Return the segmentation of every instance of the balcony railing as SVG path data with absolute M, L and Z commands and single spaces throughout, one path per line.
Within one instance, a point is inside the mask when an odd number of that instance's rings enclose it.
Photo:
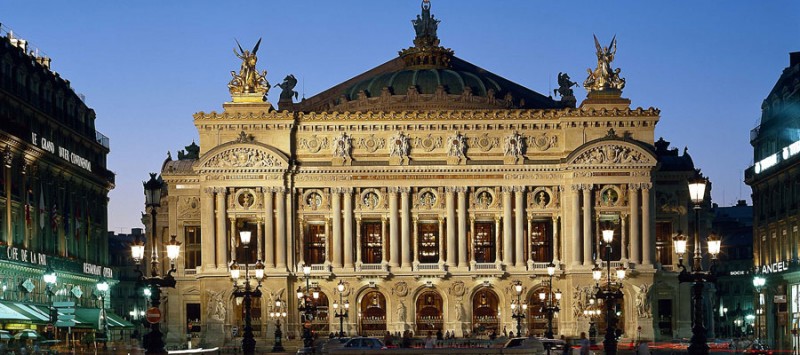
M 95 132 L 96 142 L 100 144 L 108 149 L 110 149 L 110 139 L 106 136 L 96 130 Z

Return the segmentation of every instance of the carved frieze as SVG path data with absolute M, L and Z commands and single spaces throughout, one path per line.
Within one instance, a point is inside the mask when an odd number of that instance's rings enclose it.
M 200 214 L 200 201 L 199 197 L 195 196 L 182 196 L 178 198 L 178 212 L 179 210 L 178 218 L 185 219 L 192 219 L 199 218 Z
M 595 147 L 583 153 L 573 160 L 575 164 L 604 164 L 608 165 L 613 164 L 644 164 L 651 163 L 652 159 L 640 151 L 630 147 L 617 144 L 607 144 Z
M 316 135 L 311 135 L 310 137 L 301 139 L 300 144 L 303 148 L 312 153 L 316 153 L 323 149 L 327 149 L 329 147 L 328 138 L 326 137 L 319 137 Z
M 386 146 L 386 142 L 384 138 L 377 137 L 373 134 L 365 137 L 360 138 L 357 143 L 357 147 L 365 150 L 371 153 L 373 153 L 380 149 L 384 148 Z
M 470 145 L 476 147 L 482 151 L 487 152 L 494 148 L 494 147 L 499 146 L 499 139 L 496 137 L 492 137 L 487 133 L 485 133 L 480 136 L 474 137 L 470 140 Z
M 555 135 L 547 134 L 546 132 L 539 135 L 533 136 L 527 138 L 528 146 L 534 147 L 540 151 L 545 151 L 549 149 L 557 146 L 558 141 L 558 137 Z
M 224 167 L 242 168 L 265 167 L 283 167 L 283 161 L 271 154 L 258 149 L 247 147 L 236 147 L 220 153 L 208 160 L 203 167 L 215 167 L 219 168 Z
M 426 152 L 430 152 L 437 148 L 441 148 L 443 145 L 443 140 L 441 136 L 434 136 L 431 134 L 426 135 L 428 136 L 422 137 L 418 137 L 414 139 L 414 147 L 419 148 Z

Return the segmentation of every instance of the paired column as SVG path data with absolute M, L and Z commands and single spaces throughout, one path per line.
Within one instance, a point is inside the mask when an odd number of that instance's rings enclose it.
M 515 221 L 516 225 L 515 232 L 515 266 L 518 268 L 525 268 L 524 251 L 524 228 L 525 212 L 523 204 L 525 188 L 523 187 L 515 187 Z
M 356 264 L 361 264 L 362 262 L 362 240 L 361 229 L 362 231 L 361 224 L 361 218 L 360 216 L 356 218 Z
M 344 188 L 344 239 L 343 243 L 344 253 L 344 267 L 351 269 L 354 267 L 353 260 L 353 207 L 353 188 Z
M 201 200 L 201 229 L 202 247 L 203 249 L 201 253 L 202 265 L 205 270 L 209 270 L 214 268 L 216 264 L 214 249 L 214 237 L 215 233 L 213 233 L 215 227 L 214 222 L 214 188 L 205 188 L 202 193 Z
M 389 214 L 390 242 L 389 250 L 391 254 L 389 258 L 389 265 L 392 267 L 398 267 L 400 260 L 400 251 L 399 228 L 398 193 L 398 188 L 389 188 L 389 204 L 390 210 Z
M 631 256 L 630 261 L 636 264 L 641 263 L 641 249 L 640 244 L 641 240 L 640 231 L 640 216 L 639 212 L 640 207 L 639 196 L 639 184 L 629 184 L 630 208 L 630 234 Z
M 514 237 L 512 228 L 513 224 L 512 215 L 512 193 L 513 187 L 502 187 L 503 209 L 503 240 L 502 247 L 503 245 L 502 264 L 509 266 L 513 265 L 513 237 Z
M 572 230 L 571 229 L 572 237 L 572 259 L 571 263 L 573 266 L 577 266 L 581 264 L 581 248 L 580 213 L 581 212 L 580 205 L 581 190 L 580 185 L 572 185 L 572 216 L 571 220 Z
M 553 243 L 552 249 L 553 261 L 554 264 L 558 265 L 560 259 L 559 258 L 560 254 L 559 241 L 559 217 L 558 215 L 554 215 L 552 219 L 552 225 L 553 235 L 552 239 Z
M 444 263 L 444 247 L 443 238 L 442 240 L 444 233 L 444 219 L 440 216 L 438 220 L 438 232 L 439 232 L 437 240 L 438 244 L 439 259 L 438 263 L 441 265 L 445 264 Z
M 263 193 L 264 195 L 264 226 L 265 248 L 264 263 L 266 269 L 274 268 L 275 264 L 275 257 L 274 259 L 275 251 L 275 232 L 274 219 L 275 215 L 274 208 L 274 203 L 273 188 L 265 188 Z M 300 258 L 303 257 L 301 252 Z
M 468 268 L 467 257 L 467 248 L 468 244 L 467 237 L 467 221 L 468 223 L 466 207 L 466 188 L 461 186 L 458 190 L 458 219 L 459 227 L 458 234 L 459 232 L 458 241 L 458 268 Z
M 228 240 L 226 214 L 226 189 L 221 187 L 219 188 L 214 188 L 216 200 L 216 268 L 225 268 L 227 265 L 227 257 L 226 253 L 228 250 Z
M 332 266 L 335 268 L 342 268 L 342 239 L 341 218 L 342 214 L 341 197 L 341 188 L 331 188 L 331 199 L 332 203 L 330 216 L 332 229 Z
M 628 217 L 627 213 L 621 213 L 620 217 L 621 227 L 621 261 L 628 261 L 628 253 L 626 245 L 627 245 L 627 217 Z
M 412 246 L 413 256 L 413 265 L 417 265 L 419 262 L 418 258 L 419 250 L 418 251 L 419 242 L 418 217 L 413 217 L 413 233 L 412 240 L 413 248 Z M 404 257 L 406 256 L 404 253 Z
M 592 185 L 582 185 L 583 205 L 583 241 L 584 245 L 583 252 L 584 252 L 583 259 L 583 266 L 590 266 L 593 264 L 592 255 L 592 218 L 591 220 L 592 210 L 591 195 Z
M 287 266 L 286 264 L 287 252 L 287 228 L 286 205 L 287 201 L 286 196 L 286 189 L 282 187 L 276 191 L 277 211 L 277 222 L 278 220 L 275 246 L 276 258 L 276 268 L 280 271 L 285 271 Z
M 651 206 L 653 205 L 653 201 L 651 200 L 650 189 L 652 185 L 648 183 L 642 186 L 642 220 L 644 224 L 644 228 L 642 230 L 642 265 L 652 265 L 653 253 L 654 250 L 653 245 L 653 235 L 652 231 L 655 221 L 650 219 L 654 217 L 651 213 Z
M 411 234 L 410 227 L 411 224 L 409 196 L 410 188 L 406 187 L 400 188 L 402 221 L 401 228 L 401 245 L 396 246 L 401 254 L 401 268 L 411 268 L 411 262 L 410 257 L 412 246 L 410 235 Z M 414 228 L 416 229 L 416 224 L 414 224 Z
M 445 192 L 446 216 L 447 231 L 446 235 L 447 241 L 447 245 L 446 264 L 452 267 L 456 266 L 457 259 L 456 258 L 456 217 L 455 194 L 455 188 L 451 187 L 446 187 Z

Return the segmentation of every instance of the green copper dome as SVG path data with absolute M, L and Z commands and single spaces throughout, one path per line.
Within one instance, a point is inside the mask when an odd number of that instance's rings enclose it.
M 461 95 L 466 90 L 471 91 L 472 95 L 485 98 L 490 89 L 498 94 L 502 89 L 498 83 L 486 76 L 470 72 L 447 69 L 411 69 L 387 73 L 359 82 L 348 89 L 345 94 L 350 100 L 357 99 L 360 92 L 365 92 L 369 98 L 380 96 L 384 88 L 388 88 L 391 94 L 398 95 L 405 95 L 410 87 L 415 87 L 419 94 L 434 94 L 438 87 L 442 87 L 448 95 Z

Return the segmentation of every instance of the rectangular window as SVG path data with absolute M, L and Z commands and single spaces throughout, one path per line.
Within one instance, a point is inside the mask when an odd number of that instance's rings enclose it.
M 437 263 L 439 260 L 439 227 L 437 222 L 420 222 L 418 225 L 418 249 L 419 253 L 418 258 L 420 263 Z
M 201 235 L 199 226 L 188 226 L 184 228 L 185 248 L 185 262 L 184 269 L 194 269 L 201 265 Z
M 656 262 L 662 265 L 673 265 L 672 257 L 673 253 L 672 232 L 672 222 L 656 222 Z
M 474 251 L 474 255 L 476 263 L 491 263 L 496 261 L 496 245 L 495 241 L 496 237 L 495 224 L 489 221 L 483 222 L 479 221 L 475 223 Z
M 199 303 L 186 303 L 186 309 L 187 333 L 193 333 L 201 331 L 201 307 Z
M 376 264 L 382 262 L 383 243 L 382 242 L 382 223 L 379 221 L 363 221 L 361 225 L 361 234 L 362 262 L 368 264 Z
M 321 223 L 308 224 L 304 242 L 305 248 L 304 253 L 305 253 L 304 257 L 306 264 L 310 265 L 317 264 L 324 264 L 325 260 L 326 240 L 326 236 L 325 225 Z
M 533 221 L 531 224 L 530 239 L 530 258 L 535 262 L 550 262 L 553 260 L 552 251 L 552 230 L 551 223 L 544 221 Z

